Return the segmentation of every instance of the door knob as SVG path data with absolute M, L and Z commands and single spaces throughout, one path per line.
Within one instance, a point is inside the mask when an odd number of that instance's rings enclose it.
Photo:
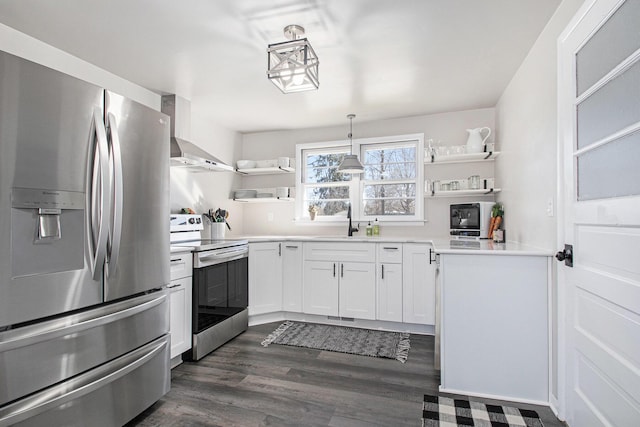
M 573 249 L 572 245 L 569 245 L 565 244 L 564 250 L 557 252 L 555 256 L 558 261 L 564 261 L 565 265 L 571 267 L 573 267 Z

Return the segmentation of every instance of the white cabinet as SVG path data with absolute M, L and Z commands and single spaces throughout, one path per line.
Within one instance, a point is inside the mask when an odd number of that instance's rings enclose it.
M 376 285 L 377 308 L 376 317 L 379 320 L 402 322 L 403 301 L 402 280 L 402 244 L 385 244 L 377 244 L 377 262 Z
M 192 311 L 191 307 L 192 297 L 192 277 L 187 277 L 170 282 L 170 323 L 171 345 L 170 357 L 173 358 L 180 355 L 191 348 L 191 315 Z
M 342 317 L 375 320 L 376 316 L 375 272 L 375 263 L 340 262 L 339 291 L 339 315 Z
M 376 311 L 375 258 L 375 245 L 366 243 L 336 243 L 321 242 L 304 244 L 304 288 L 303 309 L 304 313 L 365 319 L 375 319 Z
M 496 399 L 547 402 L 549 398 L 549 296 L 548 279 L 551 268 L 551 258 L 543 256 L 461 254 L 440 254 L 442 283 L 441 294 L 441 351 L 441 391 L 475 395 L 492 396 Z
M 170 267 L 171 281 L 169 286 L 170 296 L 170 328 L 171 340 L 170 359 L 176 358 L 191 348 L 192 328 L 192 255 L 189 251 L 182 253 L 172 253 L 170 259 Z
M 339 279 L 337 273 L 338 266 L 336 262 L 328 261 L 321 261 L 305 260 L 304 263 L 303 312 L 309 314 L 333 316 L 339 316 L 339 310 L 338 303 L 339 299 Z
M 250 243 L 249 248 L 249 315 L 253 315 L 281 311 L 283 302 L 282 297 L 282 248 L 283 244 L 280 242 L 260 242 L 258 243 Z
M 431 263 L 432 251 L 432 246 L 429 244 L 411 244 L 407 243 L 403 245 L 403 275 L 402 279 L 403 287 L 403 309 L 402 322 L 409 323 L 431 325 L 435 325 L 435 263 Z
M 303 267 L 303 244 L 300 242 L 284 242 L 282 249 L 282 310 L 292 312 L 302 312 L 302 300 L 303 278 L 302 265 Z

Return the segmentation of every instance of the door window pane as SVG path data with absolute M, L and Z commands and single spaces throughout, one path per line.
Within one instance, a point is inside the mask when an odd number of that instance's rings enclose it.
M 577 107 L 577 128 L 578 148 L 584 148 L 624 128 L 640 121 L 640 60 L 632 66 L 586 99 Z
M 640 33 L 638 29 L 640 24 L 640 1 L 627 0 L 578 52 L 576 56 L 577 78 L 577 92 L 578 96 L 593 85 L 640 47 Z
M 578 184 L 577 188 L 579 201 L 627 196 L 640 195 L 640 169 L 637 164 L 640 157 L 640 131 L 589 151 L 579 156 L 577 162 L 577 172 Z

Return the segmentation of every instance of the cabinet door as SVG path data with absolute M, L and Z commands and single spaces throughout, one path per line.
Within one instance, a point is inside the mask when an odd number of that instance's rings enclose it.
M 329 261 L 304 261 L 303 310 L 304 313 L 322 315 L 338 316 L 338 263 Z
M 191 348 L 191 321 L 192 277 L 186 277 L 171 282 L 169 289 L 170 291 L 170 323 L 171 345 L 170 357 L 173 358 L 187 351 Z
M 390 263 L 379 263 L 377 274 L 377 319 L 380 320 L 402 322 L 403 302 L 402 264 Z
M 282 244 L 278 242 L 262 242 L 249 244 L 249 315 L 253 315 L 274 312 L 282 310 L 282 271 L 281 252 Z
M 303 286 L 302 282 L 303 278 L 302 268 L 303 264 L 302 249 L 302 243 L 293 243 L 289 242 L 283 244 L 282 252 L 283 266 L 283 310 L 291 312 L 302 312 L 302 290 Z
M 339 313 L 341 317 L 350 317 L 354 318 L 375 320 L 376 316 L 376 297 L 375 274 L 375 263 L 361 263 L 345 262 L 339 264 L 339 274 L 340 278 L 339 295 Z
M 433 247 L 429 244 L 403 244 L 403 322 L 407 323 L 435 325 L 435 264 L 430 264 L 430 249 Z

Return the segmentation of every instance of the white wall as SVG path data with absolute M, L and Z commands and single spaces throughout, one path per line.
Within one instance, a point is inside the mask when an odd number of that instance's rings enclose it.
M 366 122 L 366 118 L 356 117 L 353 126 L 354 139 L 361 138 L 407 134 L 424 133 L 425 141 L 430 138 L 442 141 L 444 145 L 465 145 L 467 137 L 466 129 L 484 126 L 494 127 L 494 108 L 401 118 L 372 122 Z M 345 114 L 344 126 L 340 126 L 284 131 L 243 134 L 242 158 L 251 160 L 272 159 L 282 156 L 296 157 L 295 145 L 299 143 L 329 141 L 346 139 L 349 123 Z M 297 225 L 294 221 L 294 204 L 289 202 L 246 204 L 244 211 L 244 231 L 248 234 L 268 235 L 335 234 L 346 234 L 346 221 L 338 227 L 318 225 Z M 464 198 L 452 199 L 435 199 L 427 198 L 425 202 L 425 215 L 428 221 L 422 226 L 389 226 L 381 225 L 381 236 L 414 236 L 427 237 L 449 235 L 448 209 L 449 203 L 470 201 Z M 453 166 L 437 165 L 428 167 L 425 171 L 425 177 L 433 176 L 444 179 L 466 178 L 478 169 L 482 175 L 491 174 L 491 165 L 481 165 L 471 166 L 467 164 Z M 257 188 L 281 186 L 295 186 L 294 175 L 270 175 L 243 177 L 242 188 Z
M 243 234 L 243 205 L 230 200 L 231 188 L 237 188 L 242 184 L 240 175 L 230 172 L 210 172 L 196 173 L 177 168 L 171 168 L 171 212 L 176 213 L 187 207 L 194 209 L 198 213 L 203 213 L 211 209 L 215 210 L 219 208 L 229 211 L 229 221 L 232 231 L 227 230 L 227 237 Z M 241 150 L 241 135 L 216 124 L 211 118 L 202 116 L 197 105 L 191 104 L 191 141 L 226 163 L 235 166 L 235 162 L 240 158 Z
M 497 138 L 500 142 L 501 157 L 497 165 L 497 177 L 503 189 L 498 198 L 505 206 L 505 227 L 507 239 L 549 249 L 555 248 L 557 219 L 555 215 L 557 183 L 557 39 L 584 0 L 564 0 L 546 26 L 501 97 L 496 107 Z M 550 201 L 553 206 L 553 216 L 548 216 L 547 208 Z
M 580 0 L 563 0 L 501 97 L 496 107 L 497 136 L 501 142 L 502 158 L 497 165 L 497 178 L 502 182 L 503 192 L 498 196 L 505 206 L 505 225 L 507 239 L 545 248 L 556 248 L 557 222 L 556 211 L 558 182 L 557 168 L 557 39 L 584 1 Z M 553 303 L 551 307 L 552 337 L 551 388 L 552 404 L 558 405 L 558 333 L 557 280 L 554 273 L 552 288 Z M 553 217 L 547 216 L 547 204 L 550 199 L 553 204 Z

